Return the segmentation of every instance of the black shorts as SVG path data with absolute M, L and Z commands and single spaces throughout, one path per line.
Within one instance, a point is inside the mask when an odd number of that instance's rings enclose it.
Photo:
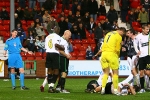
M 46 58 L 46 64 L 45 62 L 46 68 L 59 69 L 60 65 L 59 64 L 59 54 L 57 53 L 47 53 Z
M 98 82 L 95 80 L 91 80 L 87 85 L 87 89 L 90 90 L 95 89 L 93 85 L 91 84 L 95 84 L 97 88 L 99 86 Z
M 145 70 L 143 69 L 150 70 L 150 56 L 147 56 L 139 58 L 139 70 Z
M 69 61 L 70 60 L 65 57 L 61 56 L 60 57 L 60 72 L 64 72 L 68 73 Z
M 105 94 L 112 94 L 111 88 L 112 82 L 108 82 L 106 85 L 105 90 Z

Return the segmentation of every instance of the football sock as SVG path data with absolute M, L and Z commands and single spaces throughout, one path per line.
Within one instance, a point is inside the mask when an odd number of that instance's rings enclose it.
M 104 74 L 102 80 L 102 89 L 104 89 L 106 85 L 108 77 L 108 75 L 106 74 Z
M 61 90 L 63 90 L 65 86 L 66 78 L 61 77 Z
M 15 74 L 13 73 L 11 73 L 11 76 L 12 86 L 16 86 L 15 83 Z
M 149 77 L 146 75 L 144 76 L 146 85 L 147 89 L 149 86 L 148 87 L 149 81 Z
M 59 78 L 58 81 L 56 88 L 59 88 L 61 84 L 61 78 Z
M 48 74 L 47 81 L 48 79 L 48 84 L 52 83 L 52 79 L 53 75 L 52 74 Z
M 139 74 L 138 74 L 134 76 L 135 81 L 136 79 L 136 84 L 139 85 L 140 85 L 140 79 Z
M 42 86 L 43 86 L 44 88 L 47 83 L 47 78 L 46 76 L 43 82 Z
M 52 79 L 52 83 L 54 83 L 55 84 L 58 77 L 59 76 L 54 74 Z
M 24 73 L 20 73 L 20 81 L 21 87 L 25 86 L 24 83 Z
M 145 83 L 144 77 L 141 77 L 140 79 L 141 89 L 144 89 L 144 81 Z
M 118 89 L 118 75 L 114 74 L 113 77 L 113 83 L 114 89 Z

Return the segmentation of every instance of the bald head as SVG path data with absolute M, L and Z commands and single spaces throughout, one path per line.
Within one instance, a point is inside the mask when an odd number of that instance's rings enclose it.
M 63 37 L 67 40 L 69 40 L 71 37 L 71 32 L 68 30 L 67 29 L 64 33 Z

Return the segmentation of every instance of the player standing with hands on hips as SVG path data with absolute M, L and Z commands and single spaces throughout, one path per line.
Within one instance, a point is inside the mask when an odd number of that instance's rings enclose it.
M 102 54 L 100 60 L 104 74 L 102 80 L 102 87 L 101 94 L 105 94 L 105 90 L 107 79 L 110 71 L 110 67 L 112 69 L 113 73 L 113 78 L 114 94 L 116 94 L 117 96 L 118 92 L 118 77 L 119 71 L 118 73 L 119 65 L 120 50 L 121 48 L 122 36 L 126 33 L 126 29 L 122 27 L 118 28 L 116 31 L 112 31 L 108 33 L 107 33 L 104 39 L 104 42 L 102 46 Z
M 20 54 L 21 50 L 27 53 L 32 54 L 34 54 L 30 51 L 29 51 L 22 47 L 22 45 L 19 37 L 17 37 L 17 32 L 14 28 L 11 33 L 11 37 L 8 39 L 6 41 L 4 49 L 4 55 L 5 57 L 8 50 L 8 68 L 11 68 L 11 75 L 12 89 L 14 90 L 16 89 L 15 78 L 15 68 L 19 68 L 20 74 L 20 80 L 21 90 L 26 90 L 30 88 L 25 87 L 24 82 L 24 68 L 22 58 Z

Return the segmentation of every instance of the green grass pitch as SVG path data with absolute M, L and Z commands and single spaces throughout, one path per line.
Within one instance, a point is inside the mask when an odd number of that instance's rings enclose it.
M 56 93 L 48 93 L 48 87 L 46 84 L 45 90 L 44 92 L 40 92 L 39 88 L 43 81 L 43 79 L 35 80 L 37 79 L 25 79 L 25 82 L 26 86 L 30 88 L 30 90 L 20 90 L 20 82 L 17 78 L 16 81 L 16 86 L 17 86 L 16 90 L 12 90 L 11 87 L 11 81 L 3 81 L 3 79 L 0 79 L 0 100 L 150 100 L 150 93 L 148 92 L 141 94 L 131 95 L 125 96 L 107 95 L 103 95 L 96 93 L 90 94 L 92 93 L 85 93 L 84 90 L 86 88 L 86 84 L 91 80 L 92 80 L 92 78 L 88 78 L 74 79 L 69 78 L 66 82 L 66 89 L 70 90 L 71 93 L 70 94 Z

